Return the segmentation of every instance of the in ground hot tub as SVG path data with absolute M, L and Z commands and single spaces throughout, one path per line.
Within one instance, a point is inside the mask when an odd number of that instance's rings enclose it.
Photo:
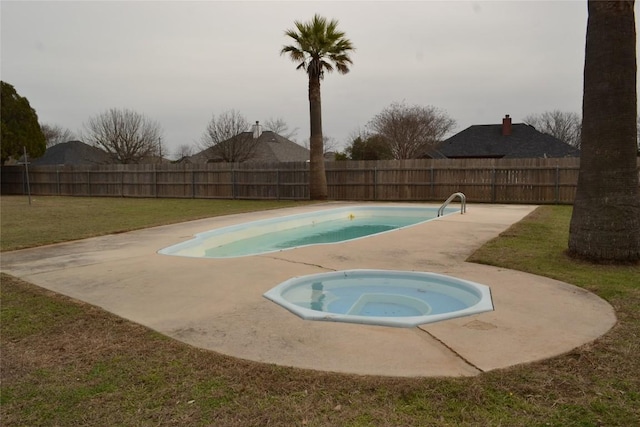
M 346 322 L 401 327 L 411 327 L 423 324 L 490 311 L 494 310 L 489 287 L 484 285 L 440 274 L 421 272 L 381 270 L 347 270 L 292 278 L 265 293 L 265 297 L 281 305 L 304 319 Z

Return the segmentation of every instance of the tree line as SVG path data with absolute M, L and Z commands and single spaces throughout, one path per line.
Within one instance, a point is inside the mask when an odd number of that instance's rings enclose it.
M 356 130 L 348 138 L 348 144 L 344 150 L 336 153 L 336 159 L 367 160 L 382 160 L 418 158 L 437 146 L 456 125 L 456 121 L 445 112 L 433 106 L 409 105 L 403 102 L 394 102 L 372 118 L 363 129 Z M 167 156 L 167 150 L 164 145 L 161 124 L 133 110 L 112 108 L 88 119 L 79 137 L 85 142 L 103 150 L 117 163 L 138 163 L 144 159 Z M 3 162 L 10 157 L 19 158 L 26 142 L 28 154 L 33 158 L 43 154 L 45 148 L 77 138 L 73 132 L 58 125 L 46 123 L 38 124 L 36 112 L 30 107 L 27 98 L 20 97 L 10 84 L 2 82 Z M 196 150 L 206 150 L 219 161 L 230 162 L 241 162 L 249 160 L 255 155 L 256 139 L 241 136 L 251 129 L 252 124 L 239 111 L 231 109 L 212 116 L 198 143 L 180 145 L 173 154 L 177 159 L 194 155 Z M 524 122 L 575 147 L 580 147 L 581 117 L 575 113 L 554 110 L 526 116 Z M 288 139 L 295 141 L 298 129 L 291 129 L 283 118 L 271 118 L 259 125 L 265 130 L 272 131 Z M 337 143 L 332 137 L 323 136 L 323 153 L 335 150 Z

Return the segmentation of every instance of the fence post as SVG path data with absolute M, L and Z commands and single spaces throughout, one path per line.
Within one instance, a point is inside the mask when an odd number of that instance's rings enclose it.
M 377 201 L 378 199 L 378 180 L 377 167 L 378 166 L 374 167 L 374 201 Z
M 153 164 L 153 189 L 154 197 L 157 198 L 158 196 L 158 188 L 157 175 L 157 171 L 156 164 Z
M 236 184 L 235 169 L 232 168 L 231 174 L 232 186 L 232 199 L 236 200 Z
M 279 200 L 280 200 L 280 169 L 276 169 L 276 199 Z
M 555 203 L 558 204 L 559 202 L 559 189 L 560 185 L 559 180 L 559 165 L 556 165 L 555 187 Z
M 195 199 L 196 195 L 195 170 L 192 169 L 191 174 L 192 195 L 193 196 L 191 197 Z
M 88 196 L 91 196 L 91 180 L 90 182 L 91 171 L 87 171 L 87 190 Z
M 496 170 L 494 167 L 492 170 L 492 188 L 491 203 L 495 203 L 496 201 Z
M 433 165 L 432 163 L 430 170 L 430 199 L 433 200 L 435 199 L 435 193 L 434 174 L 434 170 Z
M 60 178 L 59 165 L 56 165 L 56 177 L 57 191 L 57 195 L 60 196 L 61 189 L 60 188 Z

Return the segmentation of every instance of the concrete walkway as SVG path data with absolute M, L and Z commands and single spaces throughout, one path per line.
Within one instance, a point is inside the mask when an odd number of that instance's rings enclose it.
M 612 306 L 593 294 L 571 285 L 542 277 L 506 269 L 463 262 L 474 250 L 534 210 L 533 206 L 499 205 L 469 205 L 466 215 L 455 214 L 402 230 L 344 243 L 300 248 L 272 254 L 231 259 L 198 259 L 156 254 L 160 249 L 188 239 L 198 232 L 254 220 L 344 206 L 350 203 L 324 204 L 214 218 L 2 254 L 2 271 L 43 287 L 92 304 L 192 345 L 248 360 L 326 371 L 389 376 L 466 376 L 559 355 L 599 337 L 615 325 L 616 319 Z M 428 271 L 445 274 L 485 284 L 491 287 L 495 311 L 409 329 L 303 320 L 261 295 L 290 277 L 330 271 L 357 268 Z

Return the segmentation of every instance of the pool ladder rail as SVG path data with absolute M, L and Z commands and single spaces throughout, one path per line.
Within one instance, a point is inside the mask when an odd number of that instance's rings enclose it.
M 461 214 L 464 214 L 466 211 L 466 196 L 461 192 L 458 192 L 454 193 L 442 204 L 437 213 L 437 217 L 439 217 L 443 215 L 444 210 L 450 202 L 451 202 L 457 197 L 461 198 L 460 199 L 461 205 Z

